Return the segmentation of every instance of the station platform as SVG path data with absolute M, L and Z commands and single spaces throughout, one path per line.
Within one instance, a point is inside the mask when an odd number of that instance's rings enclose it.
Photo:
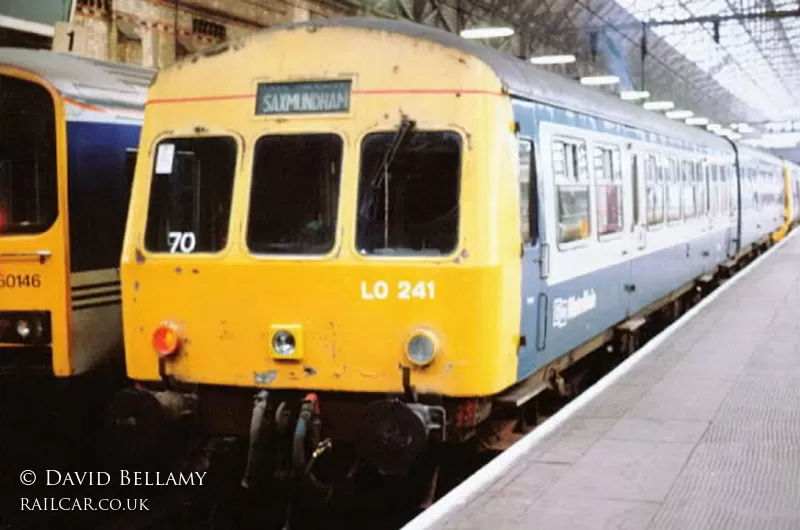
M 796 231 L 722 286 L 596 384 L 405 526 L 404 530 L 431 528 L 454 530 L 554 529 L 800 529 L 800 248 Z

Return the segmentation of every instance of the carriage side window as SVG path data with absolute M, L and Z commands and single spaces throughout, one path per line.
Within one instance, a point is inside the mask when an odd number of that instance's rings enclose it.
M 664 181 L 662 168 L 659 167 L 657 158 L 653 155 L 647 155 L 645 159 L 646 204 L 647 212 L 647 222 L 649 226 L 661 224 L 664 220 Z
M 155 160 L 151 186 L 145 240 L 145 246 L 149 251 L 175 253 L 217 252 L 225 247 L 227 241 L 233 183 L 236 166 L 237 145 L 233 137 L 211 137 L 174 138 L 161 141 L 154 151 Z
M 718 173 L 719 167 L 715 164 L 710 164 L 708 167 L 709 175 L 708 200 L 709 211 L 712 215 L 716 215 L 720 212 L 720 207 L 719 203 L 720 199 Z
M 686 219 L 696 216 L 695 177 L 695 168 L 694 163 L 685 160 L 681 162 L 681 169 L 678 184 L 681 194 L 681 199 L 683 210 L 683 217 Z M 679 204 L 677 218 L 680 219 L 681 215 L 681 209 Z
M 537 233 L 536 224 L 537 222 L 535 205 L 537 204 L 536 189 L 535 162 L 533 154 L 533 143 L 529 140 L 520 140 L 518 146 L 518 157 L 519 169 L 518 173 L 521 229 L 521 238 L 524 243 L 533 243 L 536 239 Z
M 754 210 L 759 209 L 759 203 L 758 190 L 756 182 L 756 172 L 754 168 L 750 167 L 746 169 L 746 180 L 745 178 L 747 192 L 742 197 L 747 200 L 749 209 Z
M 633 199 L 632 202 L 632 220 L 633 226 L 638 226 L 640 222 L 640 216 L 639 199 L 640 195 L 639 170 L 639 155 L 634 153 L 631 157 L 631 172 L 632 194 Z
M 681 221 L 681 201 L 683 181 L 683 173 L 682 168 L 675 158 L 670 158 L 668 163 L 667 188 L 667 218 L 669 222 Z
M 707 214 L 707 197 L 706 188 L 707 184 L 706 169 L 705 165 L 701 162 L 696 162 L 695 165 L 694 193 L 695 197 L 696 213 L 699 217 Z
M 553 143 L 552 151 L 553 163 L 553 173 L 557 195 L 558 237 L 558 243 L 569 243 L 588 239 L 591 231 L 590 196 L 590 180 L 585 142 L 558 140 Z
M 0 234 L 28 234 L 45 232 L 54 223 L 58 212 L 58 193 L 57 180 L 55 118 L 53 101 L 47 90 L 38 84 L 6 76 L 0 74 Z
M 334 246 L 337 222 L 343 142 L 339 136 L 334 134 L 297 134 L 293 135 L 264 135 L 255 142 L 250 201 L 247 230 L 247 246 L 254 254 L 285 254 L 318 255 L 328 253 Z
M 460 187 L 462 159 L 462 139 L 457 133 L 449 131 L 419 131 L 401 126 L 397 131 L 368 134 L 362 141 L 356 243 L 360 253 L 385 256 L 398 255 L 445 255 L 455 250 L 458 243 Z
M 720 168 L 720 196 L 721 212 L 726 215 L 729 214 L 730 205 L 732 189 L 731 190 L 730 167 L 726 165 Z
M 618 148 L 595 147 L 594 153 L 597 209 L 598 232 L 600 236 L 613 234 L 621 231 L 623 227 L 622 176 L 620 157 L 620 152 Z

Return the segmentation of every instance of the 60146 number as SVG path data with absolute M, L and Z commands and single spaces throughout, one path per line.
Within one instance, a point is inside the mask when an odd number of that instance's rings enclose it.
M 41 278 L 40 274 L 0 274 L 0 289 L 25 288 L 37 288 L 41 287 Z

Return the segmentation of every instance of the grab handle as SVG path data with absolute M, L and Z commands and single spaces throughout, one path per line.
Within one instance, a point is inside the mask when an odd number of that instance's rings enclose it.
M 15 260 L 30 258 L 37 259 L 40 263 L 44 263 L 51 255 L 51 252 L 47 250 L 36 250 L 38 251 L 26 252 L 22 252 L 0 253 L 0 261 Z

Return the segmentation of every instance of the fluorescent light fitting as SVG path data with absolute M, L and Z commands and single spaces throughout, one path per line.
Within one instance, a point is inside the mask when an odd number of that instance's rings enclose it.
M 672 119 L 684 119 L 689 118 L 693 116 L 693 112 L 688 110 L 673 110 L 665 112 L 665 117 Z
M 711 124 L 706 125 L 706 129 L 710 131 L 717 131 L 722 129 L 722 126 L 719 124 L 715 123 L 711 123 Z
M 651 102 L 645 102 L 643 105 L 644 109 L 649 110 L 668 110 L 674 108 L 674 103 L 670 101 L 653 101 Z
M 576 57 L 573 55 L 548 55 L 544 56 L 539 56 L 530 58 L 530 63 L 540 65 L 544 65 L 563 64 L 572 63 L 576 61 Z
M 685 120 L 686 125 L 707 125 L 710 121 L 706 118 L 702 117 L 690 117 Z
M 594 76 L 582 77 L 580 80 L 581 84 L 589 86 L 609 85 L 619 83 L 620 80 L 619 77 L 611 75 L 606 75 L 604 76 Z
M 487 27 L 483 28 L 475 28 L 463 30 L 460 32 L 460 36 L 467 39 L 481 39 L 488 38 L 507 37 L 514 34 L 514 29 L 509 27 Z
M 620 91 L 620 97 L 622 100 L 631 101 L 635 100 L 646 99 L 650 97 L 650 93 L 647 91 Z
M 741 133 L 751 133 L 755 131 L 755 129 L 751 126 L 750 125 L 745 123 L 741 123 L 740 125 L 739 123 L 738 131 Z

